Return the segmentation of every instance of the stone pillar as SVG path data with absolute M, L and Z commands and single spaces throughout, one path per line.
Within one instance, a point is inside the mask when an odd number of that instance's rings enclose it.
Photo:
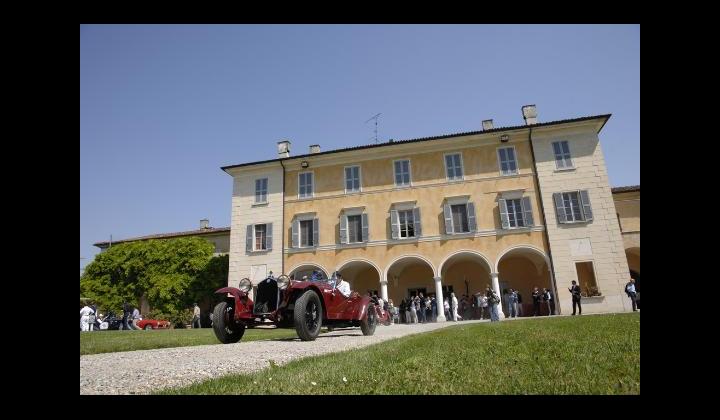
M 492 282 L 492 287 L 495 292 L 500 298 L 501 302 L 499 303 L 498 304 L 498 314 L 500 319 L 504 319 L 505 317 L 502 308 L 502 301 L 503 297 L 500 291 L 499 284 L 499 278 L 498 280 L 499 273 L 490 273 Z
M 387 280 L 382 280 L 380 281 L 381 289 L 381 298 L 386 302 L 388 301 L 387 284 L 388 284 Z
M 437 276 L 439 277 L 434 277 L 435 282 L 436 294 L 437 318 L 437 322 L 443 322 L 447 320 L 444 315 L 443 296 L 441 280 L 441 277 Z

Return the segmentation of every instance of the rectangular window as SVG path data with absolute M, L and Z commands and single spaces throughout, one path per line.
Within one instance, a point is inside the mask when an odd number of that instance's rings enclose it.
M 445 155 L 446 175 L 448 180 L 463 180 L 463 170 L 462 165 L 461 154 L 457 153 L 458 154 L 451 154 Z
M 345 193 L 355 192 L 359 192 L 361 187 L 360 186 L 360 167 L 358 166 L 345 167 Z
M 399 160 L 394 162 L 395 181 L 395 185 L 399 187 L 402 186 L 409 186 L 411 181 L 410 174 L 410 160 Z
M 584 220 L 579 197 L 579 193 L 576 191 L 574 192 L 562 193 L 562 200 L 567 222 L 583 221 Z
M 524 227 L 526 224 L 523 216 L 522 199 L 507 199 L 506 202 L 508 213 L 508 219 L 510 228 Z
M 498 156 L 501 173 L 503 175 L 513 175 L 517 174 L 517 165 L 515 151 L 514 147 L 507 147 L 498 149 Z
M 361 215 L 347 215 L 348 237 L 348 243 L 356 243 L 363 242 L 362 227 L 362 219 Z
M 254 250 L 266 250 L 267 246 L 266 225 L 264 224 L 259 224 L 254 226 L 254 231 L 255 245 Z
M 310 247 L 314 246 L 313 233 L 313 219 L 309 220 L 300 220 L 300 247 Z
M 263 203 L 267 202 L 268 178 L 262 178 L 260 179 L 256 179 L 255 186 L 255 203 Z
M 451 205 L 451 209 L 454 233 L 460 233 L 469 232 L 467 208 L 467 204 L 458 204 L 454 205 Z
M 415 225 L 414 214 L 413 210 L 398 210 L 399 228 L 399 237 L 404 239 L 405 238 L 410 238 L 415 237 Z
M 564 169 L 573 168 L 573 164 L 571 158 L 568 141 L 559 141 L 557 142 L 553 142 L 552 145 L 555 157 L 556 165 L 556 169 Z
M 582 295 L 587 297 L 600 295 L 596 280 L 593 264 L 590 260 L 585 262 L 578 262 L 575 264 L 576 268 L 578 285 L 580 286 Z
M 313 196 L 313 172 L 308 172 L 304 173 L 299 173 L 299 198 L 307 198 Z

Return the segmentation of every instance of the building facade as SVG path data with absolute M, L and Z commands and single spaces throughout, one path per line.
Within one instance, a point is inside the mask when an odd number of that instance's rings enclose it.
M 610 115 L 593 116 L 539 124 L 534 105 L 523 107 L 524 126 L 495 128 L 486 120 L 481 131 L 401 141 L 322 152 L 314 145 L 308 154 L 290 157 L 290 141 L 278 142 L 279 159 L 222 167 L 234 179 L 230 239 L 229 286 L 235 286 L 246 276 L 256 284 L 272 271 L 298 277 L 316 270 L 327 276 L 338 270 L 357 292 L 373 291 L 396 302 L 414 293 L 434 294 L 441 300 L 452 292 L 457 296 L 479 292 L 490 286 L 499 294 L 509 287 L 520 291 L 524 297 L 524 314 L 532 313 L 531 292 L 534 287 L 550 289 L 557 302 L 555 314 L 571 311 L 570 282 L 576 279 L 585 293 L 584 312 L 617 312 L 631 309 L 623 291 L 629 271 L 624 242 L 598 135 Z

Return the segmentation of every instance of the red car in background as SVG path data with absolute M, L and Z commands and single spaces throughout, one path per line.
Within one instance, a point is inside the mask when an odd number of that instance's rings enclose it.
M 143 319 L 139 321 L 136 324 L 139 329 L 145 330 L 158 329 L 166 329 L 170 328 L 170 323 L 169 321 L 149 319 Z

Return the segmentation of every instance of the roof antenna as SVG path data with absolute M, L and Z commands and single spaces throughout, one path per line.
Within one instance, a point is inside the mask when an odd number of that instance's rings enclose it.
M 377 145 L 378 141 L 377 133 L 378 121 L 379 116 L 380 118 L 381 113 L 379 113 L 368 119 L 365 123 L 367 123 L 372 120 L 375 120 L 375 131 L 374 129 L 375 135 L 375 142 Z

